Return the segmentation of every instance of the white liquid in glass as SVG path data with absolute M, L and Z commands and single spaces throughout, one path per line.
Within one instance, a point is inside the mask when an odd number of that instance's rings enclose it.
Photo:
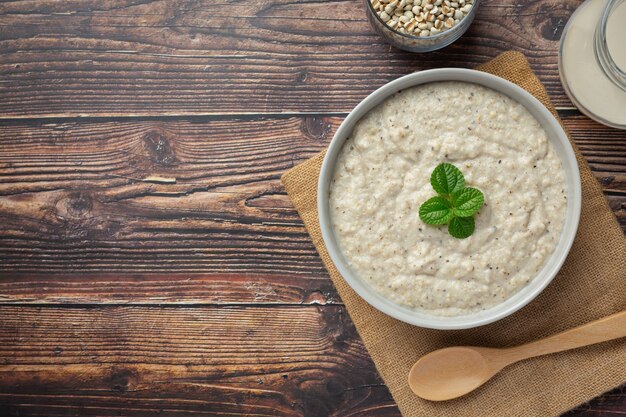
M 626 71 L 626 1 L 624 1 L 612 12 L 607 22 L 606 33 L 607 46 L 613 60 L 622 71 Z
M 571 17 L 561 40 L 560 63 L 561 78 L 569 96 L 581 111 L 596 120 L 612 126 L 626 129 L 626 91 L 619 86 L 608 77 L 599 63 L 594 52 L 594 38 L 597 26 L 608 0 L 586 0 Z M 613 11 L 607 23 L 607 45 L 612 58 L 621 69 L 626 68 L 626 0 Z

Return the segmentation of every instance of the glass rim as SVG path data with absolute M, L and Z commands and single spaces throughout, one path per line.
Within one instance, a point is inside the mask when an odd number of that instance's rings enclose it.
M 605 6 L 595 31 L 594 36 L 593 48 L 597 61 L 609 79 L 619 87 L 626 91 L 626 72 L 617 65 L 614 60 L 609 49 L 606 37 L 606 31 L 609 19 L 613 11 L 625 1 L 623 0 L 609 0 Z

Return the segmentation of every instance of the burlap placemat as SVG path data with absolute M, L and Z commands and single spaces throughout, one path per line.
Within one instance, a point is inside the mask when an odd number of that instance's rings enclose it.
M 608 390 L 626 382 L 626 343 L 624 339 L 558 354 L 531 359 L 511 366 L 475 392 L 455 400 L 438 403 L 422 400 L 412 393 L 407 384 L 407 374 L 412 364 L 421 356 L 433 350 L 452 345 L 474 345 L 502 347 L 524 343 L 626 309 L 626 240 L 603 195 L 600 187 L 577 148 L 576 153 L 581 173 L 583 193 L 582 215 L 576 239 L 567 261 L 558 275 L 543 293 L 526 307 L 509 317 L 487 326 L 463 331 L 441 331 L 418 328 L 396 320 L 372 308 L 347 285 L 332 263 L 324 245 L 319 227 L 316 202 L 317 182 L 324 152 L 285 173 L 281 179 L 288 194 L 300 215 L 368 351 L 404 416 L 498 417 L 509 416 L 555 416 Z M 522 54 L 513 51 L 504 53 L 478 69 L 512 81 L 531 93 L 556 115 L 547 93 Z

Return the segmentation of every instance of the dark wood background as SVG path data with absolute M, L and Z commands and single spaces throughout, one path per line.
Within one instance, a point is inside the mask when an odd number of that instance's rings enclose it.
M 377 373 L 302 224 L 279 182 L 281 173 L 324 148 L 345 115 L 372 90 L 393 79 L 416 70 L 445 66 L 473 67 L 510 48 L 524 52 L 547 87 L 565 123 L 602 185 L 619 222 L 626 230 L 626 132 L 604 127 L 579 114 L 564 94 L 558 78 L 557 51 L 559 36 L 579 0 L 485 0 L 471 29 L 460 41 L 440 52 L 418 55 L 395 50 L 382 42 L 368 26 L 361 1 L 235 0 L 45 0 L 0 2 L 0 416 L 151 416 L 155 415 L 266 416 L 399 416 L 398 410 Z M 569 413 L 569 417 L 623 416 L 626 412 L 626 388 L 622 387 Z M 176 179 L 176 184 L 140 181 L 150 175 Z

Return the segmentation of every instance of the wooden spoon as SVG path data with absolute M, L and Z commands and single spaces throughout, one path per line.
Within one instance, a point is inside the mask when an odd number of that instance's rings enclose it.
M 506 366 L 521 360 L 577 348 L 626 336 L 626 310 L 598 320 L 534 342 L 510 348 L 460 347 L 450 347 L 431 352 L 418 360 L 409 371 L 408 383 L 414 393 L 427 400 L 440 401 L 456 398 L 466 394 L 481 386 Z

